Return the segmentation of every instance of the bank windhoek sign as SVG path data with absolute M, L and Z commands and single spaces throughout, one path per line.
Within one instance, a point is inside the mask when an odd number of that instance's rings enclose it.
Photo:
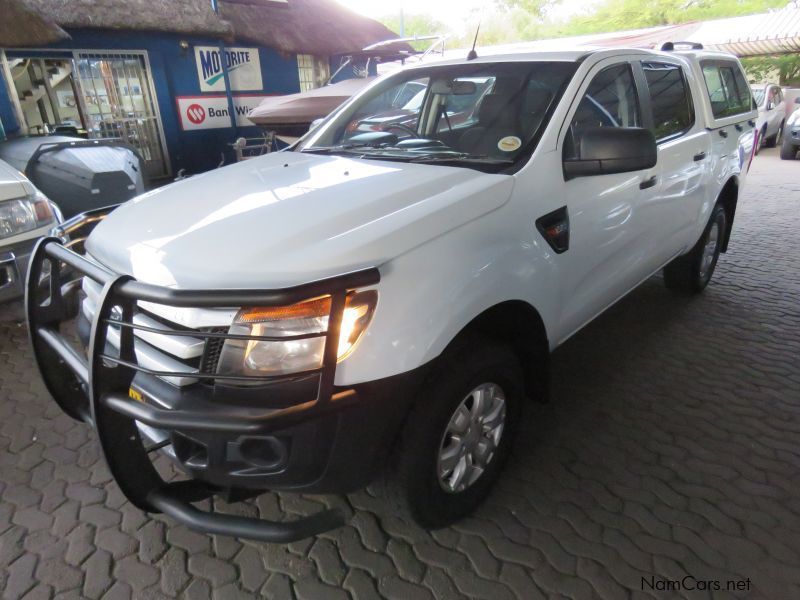
M 206 96 L 184 96 L 176 98 L 179 117 L 182 129 L 186 131 L 226 128 L 231 127 L 227 95 L 208 95 Z M 233 98 L 234 109 L 237 126 L 254 126 L 247 118 L 247 114 L 258 105 L 267 96 L 263 95 L 254 95 L 236 94 Z
M 201 92 L 225 92 L 223 65 L 227 66 L 228 73 L 232 91 L 255 91 L 263 89 L 259 54 L 257 48 L 228 47 L 221 54 L 218 47 L 208 46 L 195 46 L 196 65 Z

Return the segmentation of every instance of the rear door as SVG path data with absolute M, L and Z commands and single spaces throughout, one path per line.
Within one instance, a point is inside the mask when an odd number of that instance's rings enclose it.
M 639 62 L 647 91 L 647 103 L 652 116 L 651 128 L 658 143 L 658 164 L 660 184 L 657 195 L 645 209 L 644 219 L 650 224 L 651 238 L 648 244 L 649 267 L 654 271 L 694 243 L 695 226 L 707 201 L 711 171 L 711 135 L 697 120 L 697 110 L 689 79 L 691 73 L 683 61 L 664 57 Z

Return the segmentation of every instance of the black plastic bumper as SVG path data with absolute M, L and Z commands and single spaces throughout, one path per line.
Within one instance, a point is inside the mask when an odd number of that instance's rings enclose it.
M 190 504 L 224 490 L 213 482 L 197 480 L 167 484 L 157 473 L 144 446 L 137 422 L 167 431 L 251 434 L 267 434 L 334 414 L 353 404 L 358 394 L 353 390 L 335 390 L 334 383 L 340 327 L 347 291 L 376 284 L 380 278 L 377 268 L 368 269 L 295 287 L 276 290 L 178 290 L 144 284 L 127 275 L 118 275 L 66 249 L 57 238 L 45 238 L 38 244 L 31 257 L 26 290 L 26 304 L 29 332 L 34 354 L 48 391 L 67 414 L 94 426 L 110 471 L 125 496 L 137 507 L 150 512 L 163 512 L 197 531 L 282 543 L 299 539 L 342 525 L 345 519 L 338 511 L 327 511 L 293 522 L 274 522 L 201 511 Z M 300 375 L 317 377 L 316 393 L 305 401 L 283 408 L 255 411 L 228 411 L 218 403 L 211 412 L 199 405 L 168 409 L 130 397 L 135 376 L 165 377 L 186 376 L 225 383 L 241 382 L 275 384 L 287 377 L 222 376 L 212 373 L 150 371 L 138 364 L 134 347 L 134 330 L 147 329 L 134 323 L 133 316 L 139 301 L 182 307 L 226 307 L 288 305 L 324 295 L 332 298 L 327 332 L 294 337 L 325 337 L 322 367 Z M 103 286 L 90 329 L 88 359 L 60 332 L 60 324 L 77 316 L 77 295 L 82 277 L 89 277 Z M 241 336 L 209 331 L 158 330 L 160 334 L 229 339 Z M 119 352 L 110 354 L 107 337 L 111 326 L 120 332 Z M 268 341 L 283 339 L 264 336 L 247 338 Z M 43 277 L 45 263 L 51 265 L 48 277 Z

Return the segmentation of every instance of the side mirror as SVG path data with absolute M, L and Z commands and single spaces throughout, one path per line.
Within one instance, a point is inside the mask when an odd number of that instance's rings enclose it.
M 597 127 L 583 130 L 575 141 L 576 157 L 565 159 L 563 163 L 564 174 L 567 180 L 577 177 L 638 171 L 651 168 L 657 164 L 657 146 L 653 133 L 646 129 L 629 128 Z

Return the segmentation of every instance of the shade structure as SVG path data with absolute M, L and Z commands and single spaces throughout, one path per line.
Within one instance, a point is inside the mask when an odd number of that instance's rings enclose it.
M 324 86 L 310 91 L 281 96 L 270 97 L 263 100 L 247 117 L 254 123 L 265 128 L 280 131 L 305 127 L 313 121 L 328 115 L 345 101 L 363 89 L 373 81 L 374 77 L 350 79 L 338 83 Z

